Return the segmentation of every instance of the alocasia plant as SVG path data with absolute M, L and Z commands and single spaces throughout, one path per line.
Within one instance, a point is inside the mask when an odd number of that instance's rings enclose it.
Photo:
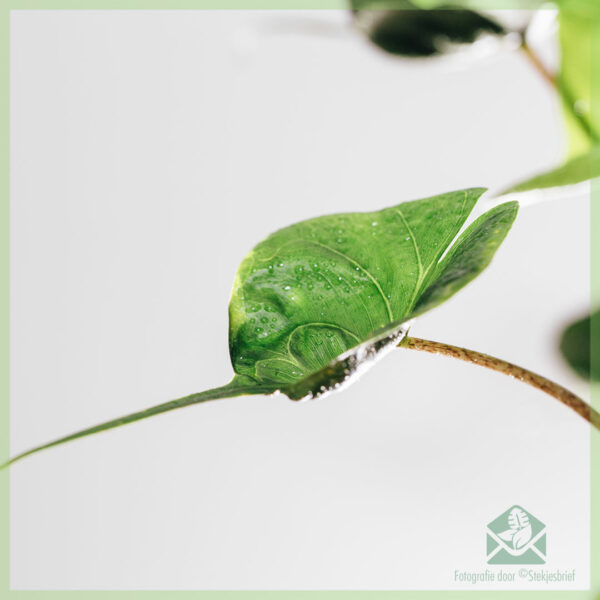
M 410 321 L 448 299 L 486 268 L 510 229 L 518 211 L 517 202 L 506 202 L 484 213 L 458 235 L 484 188 L 471 188 L 401 204 L 373 212 L 335 214 L 307 220 L 276 231 L 260 243 L 244 258 L 236 275 L 229 308 L 229 347 L 234 376 L 229 384 L 166 403 L 92 427 L 22 453 L 10 462 L 45 448 L 188 405 L 215 399 L 244 395 L 282 393 L 294 400 L 319 397 L 351 381 L 353 376 L 398 344 L 430 352 L 440 352 L 505 372 L 554 395 L 589 419 L 590 407 L 561 387 L 514 365 L 475 352 L 407 337 Z

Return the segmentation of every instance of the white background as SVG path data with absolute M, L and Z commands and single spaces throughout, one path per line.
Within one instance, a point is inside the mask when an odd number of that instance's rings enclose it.
M 484 60 L 412 62 L 387 58 L 350 30 L 346 12 L 23 12 L 13 12 L 11 34 L 12 138 L 12 355 L 11 446 L 14 453 L 97 422 L 228 381 L 227 302 L 236 266 L 247 251 L 270 231 L 298 220 L 332 212 L 375 209 L 450 189 L 483 185 L 496 189 L 559 162 L 564 145 L 557 100 L 519 53 L 506 50 Z M 297 404 L 280 397 L 237 398 L 189 408 L 51 450 L 16 465 L 11 471 L 11 575 L 14 589 L 253 589 L 427 589 L 455 587 L 453 571 L 485 569 L 485 524 L 518 502 L 548 525 L 548 568 L 577 569 L 576 589 L 588 586 L 589 472 L 587 424 L 554 400 L 506 377 L 446 358 L 397 350 L 348 390 L 318 402 Z M 536 370 L 586 395 L 585 386 L 565 367 L 555 349 L 561 326 L 588 308 L 588 201 L 580 195 L 526 206 L 489 270 L 450 301 L 417 321 L 412 334 L 482 350 Z

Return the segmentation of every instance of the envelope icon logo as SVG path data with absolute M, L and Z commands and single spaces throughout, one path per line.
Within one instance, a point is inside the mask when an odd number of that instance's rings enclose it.
M 546 525 L 520 506 L 514 505 L 487 525 L 487 564 L 544 564 L 546 560 Z

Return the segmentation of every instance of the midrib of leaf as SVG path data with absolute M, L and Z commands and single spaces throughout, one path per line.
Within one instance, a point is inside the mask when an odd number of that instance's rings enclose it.
M 406 219 L 400 209 L 394 208 L 401 218 L 409 234 L 414 246 L 419 268 L 419 276 L 413 292 L 411 300 L 406 311 L 407 315 L 411 315 L 416 303 L 426 287 L 425 283 L 429 284 L 430 282 L 427 278 L 433 267 L 435 267 L 439 264 L 444 253 L 450 252 L 453 245 L 452 241 L 460 237 L 460 227 L 458 227 L 458 233 L 451 229 L 451 233 L 445 237 L 443 243 L 440 244 L 440 250 L 436 253 L 424 271 L 420 256 L 420 252 L 414 235 Z M 463 219 L 467 197 L 466 190 L 463 195 L 462 205 L 455 222 L 461 222 Z

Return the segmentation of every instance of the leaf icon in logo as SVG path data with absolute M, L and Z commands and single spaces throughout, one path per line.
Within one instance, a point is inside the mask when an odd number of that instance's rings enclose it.
M 514 530 L 521 529 L 529 525 L 529 519 L 527 513 L 518 507 L 514 507 L 510 512 L 508 518 L 508 523 L 510 528 Z
M 498 534 L 498 537 L 505 541 L 512 541 L 513 538 L 517 530 L 510 529 L 505 531 Z
M 508 516 L 508 524 L 510 529 L 498 534 L 500 538 L 506 541 L 512 541 L 513 547 L 516 550 L 521 548 L 527 544 L 532 537 L 532 528 L 527 513 L 518 507 L 514 507 L 510 512 Z
M 512 541 L 514 549 L 520 549 L 528 543 L 532 536 L 532 529 L 530 524 L 517 531 L 513 537 Z

